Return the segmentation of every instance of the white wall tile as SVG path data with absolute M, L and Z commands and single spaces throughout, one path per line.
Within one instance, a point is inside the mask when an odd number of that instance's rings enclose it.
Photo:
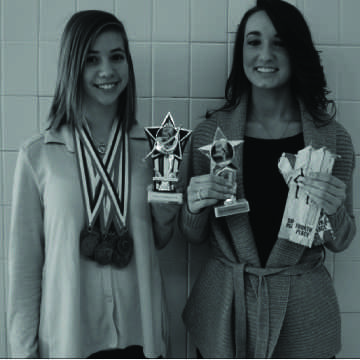
M 180 1 L 176 0 L 154 0 L 154 9 L 153 32 L 153 40 L 170 41 L 189 41 L 189 0 L 184 0 Z
M 335 258 L 335 270 L 334 283 L 340 306 L 340 310 L 343 312 L 360 312 L 360 304 L 359 300 L 360 296 L 360 283 L 358 280 L 358 276 L 354 276 L 354 274 L 360 274 L 360 261 L 337 261 Z
M 171 112 L 171 114 L 175 123 L 176 127 L 189 128 L 189 100 L 159 99 L 154 99 L 154 112 L 153 125 L 156 126 L 161 124 L 168 112 Z
M 327 87 L 331 92 L 328 97 L 334 100 L 337 98 L 338 78 L 339 58 L 339 49 L 335 47 L 325 46 L 318 46 L 317 49 L 321 52 L 320 56 L 324 71 L 327 83 Z
M 3 47 L 3 66 L 5 70 L 2 75 L 3 81 L 3 86 L 2 90 L 5 95 L 36 95 L 37 89 L 37 48 L 36 43 L 5 43 Z
M 38 30 L 38 0 L 4 0 L 4 15 L 3 19 L 4 23 L 4 41 L 31 41 L 35 42 L 37 40 Z
M 39 47 L 39 96 L 50 96 L 54 94 L 56 84 L 57 72 L 58 57 L 59 49 L 59 43 L 55 42 L 40 42 Z
M 40 0 L 40 40 L 44 40 L 48 41 L 59 40 L 67 22 L 75 11 L 75 0 Z
M 100 0 L 102 1 L 96 0 L 78 0 L 78 9 L 81 10 L 90 10 L 90 9 L 106 11 L 112 13 L 114 12 L 114 1 L 112 0 Z
M 115 0 L 116 8 L 116 15 L 124 24 L 129 39 L 132 40 L 142 41 L 146 40 L 149 41 L 151 40 L 152 22 L 152 0 Z
M 7 150 L 18 150 L 19 146 L 29 137 L 38 132 L 37 121 L 37 98 L 35 97 L 6 96 L 4 100 L 4 108 L 3 112 L 4 116 L 3 120 L 4 128 L 4 133 L 3 147 Z
M 3 173 L 8 170 L 5 168 L 4 159 L 4 151 L 0 150 L 0 206 L 2 205 L 4 201 L 3 194 L 5 190 L 4 189 L 4 178 Z M 1 242 L 2 231 L 0 228 L 0 240 Z
M 231 69 L 233 62 L 233 56 L 235 44 L 234 42 L 229 42 L 228 45 L 227 50 L 228 58 L 227 73 L 227 77 L 229 77 L 231 70 Z
M 359 38 L 360 30 L 359 14 L 360 12 L 360 2 L 357 0 L 348 0 L 344 1 L 339 0 L 340 14 L 340 40 L 342 44 L 353 44 L 360 45 L 360 36 Z
M 338 104 L 340 121 L 352 136 L 352 139 L 354 146 L 356 154 L 360 154 L 360 120 L 359 122 L 360 116 L 360 102 L 345 102 L 343 101 Z
M 17 156 L 17 152 L 4 152 L 3 155 L 3 163 L 4 171 L 2 172 L 3 180 L 3 187 L 4 191 L 1 197 L 1 202 L 4 204 L 10 204 L 11 202 L 12 192 L 12 188 L 15 168 Z
M 5 96 L 0 96 L 0 149 L 3 149 L 3 142 L 2 135 L 4 131 L 3 122 L 3 113 Z M 0 190 L 1 188 L 1 179 L 0 181 Z M 1 160 L 1 154 L 0 156 L 0 162 Z M 1 68 L 1 63 L 0 65 L 0 70 Z M 0 80 L 1 82 L 1 77 Z M 1 170 L 1 166 L 0 168 Z
M 342 47 L 339 56 L 339 81 L 338 98 L 342 100 L 360 100 L 360 72 L 358 71 L 360 60 L 360 47 Z
M 191 41 L 198 41 L 221 42 L 226 42 L 227 26 L 227 0 L 191 0 Z
M 338 42 L 338 30 L 339 26 L 338 13 L 338 0 L 305 0 L 304 5 L 304 14 L 307 21 L 310 27 L 313 38 L 314 41 L 319 44 L 334 44 Z M 326 16 L 324 16 L 324 9 L 326 9 Z
M 133 61 L 135 75 L 137 94 L 140 97 L 150 97 L 152 90 L 152 74 L 151 74 L 152 56 L 151 43 L 130 43 L 130 50 Z
M 254 0 L 229 0 L 228 17 L 228 32 L 236 32 L 241 20 L 243 16 L 247 10 L 255 5 L 256 1 Z
M 355 220 L 357 231 L 356 235 L 352 242 L 348 248 L 342 252 L 336 254 L 335 256 L 336 260 L 344 262 L 345 261 L 360 261 L 360 210 L 354 210 Z
M 39 112 L 38 127 L 41 133 L 48 125 L 47 121 L 49 113 L 53 99 L 53 97 L 39 97 Z
M 185 97 L 189 96 L 189 49 L 188 45 L 178 44 L 156 44 L 153 46 L 154 52 L 154 96 L 171 97 Z
M 217 99 L 192 99 L 190 103 L 190 127 L 191 129 L 195 129 L 195 127 L 203 121 L 205 120 L 205 115 L 208 110 L 213 110 L 219 108 L 224 102 L 223 100 Z
M 6 234 L 4 218 L 4 208 L 6 208 L 2 205 L 0 205 L 0 260 L 5 258 L 7 254 L 6 255 L 5 246 L 5 234 Z M 0 165 L 1 167 L 2 163 L 0 160 Z M 0 268 L 0 272 L 1 274 L 1 270 Z M 1 288 L 0 290 L 1 292 Z
M 223 97 L 225 88 L 227 63 L 226 60 L 226 52 L 227 48 L 225 44 L 191 44 L 191 97 L 204 97 L 208 98 L 215 97 Z
M 152 100 L 149 98 L 138 98 L 137 103 L 137 120 L 140 126 L 144 127 L 147 126 L 151 126 L 152 124 Z
M 359 358 L 360 350 L 359 334 L 360 332 L 360 313 L 348 313 L 341 315 L 342 325 L 342 347 L 341 351 L 337 354 L 336 358 Z

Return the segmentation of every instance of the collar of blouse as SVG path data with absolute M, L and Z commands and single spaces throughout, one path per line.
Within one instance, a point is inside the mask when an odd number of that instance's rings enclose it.
M 55 143 L 64 144 L 69 152 L 75 152 L 74 142 L 71 127 L 67 125 L 63 125 L 58 129 L 49 129 L 44 131 L 44 143 L 46 144 L 51 143 Z M 130 139 L 135 139 L 146 140 L 145 134 L 143 128 L 137 124 L 136 124 L 130 129 L 129 136 Z

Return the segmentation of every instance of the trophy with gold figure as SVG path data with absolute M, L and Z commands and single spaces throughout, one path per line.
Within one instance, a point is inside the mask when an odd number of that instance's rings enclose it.
M 214 138 L 212 143 L 199 148 L 200 151 L 210 158 L 210 173 L 224 178 L 233 184 L 233 193 L 235 194 L 237 185 L 236 180 L 237 172 L 237 168 L 234 163 L 236 147 L 243 143 L 243 140 L 228 140 L 219 127 L 217 127 Z M 236 195 L 232 195 L 231 197 L 225 200 L 223 204 L 215 207 L 214 209 L 216 217 L 221 217 L 250 211 L 249 210 L 249 205 L 247 199 L 236 199 Z
M 150 127 L 145 127 L 145 132 L 149 141 L 151 149 L 150 153 L 144 159 L 151 157 L 153 161 L 154 171 L 152 190 L 148 191 L 148 202 L 172 203 L 181 204 L 183 201 L 182 193 L 176 193 L 175 185 L 178 180 L 178 176 L 179 166 L 182 159 L 184 148 L 190 137 L 191 131 L 186 129 L 176 127 L 172 116 L 169 111 L 160 126 Z

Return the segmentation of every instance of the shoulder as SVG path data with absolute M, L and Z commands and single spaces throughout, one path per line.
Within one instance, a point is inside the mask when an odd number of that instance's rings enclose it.
M 352 147 L 352 139 L 349 133 L 342 124 L 341 124 L 335 120 L 334 121 L 336 132 L 336 134 L 337 144 L 346 145 L 350 147 Z
M 348 131 L 347 131 L 343 125 L 336 121 L 334 121 L 335 125 L 336 133 L 336 143 L 337 155 L 339 155 L 343 158 L 345 158 L 349 160 L 349 161 L 353 161 L 355 154 L 354 148 L 351 136 Z
M 19 149 L 19 153 L 23 155 L 31 161 L 33 159 L 38 159 L 41 151 L 44 146 L 44 135 L 42 134 L 38 134 L 31 137 L 25 141 L 23 143 L 20 147 Z
M 28 152 L 39 147 L 40 146 L 44 143 L 44 135 L 42 134 L 38 134 L 34 135 L 23 142 L 20 147 L 20 150 L 27 152 Z
M 354 148 L 351 137 L 349 133 L 342 124 L 339 123 L 333 119 L 334 123 L 334 127 L 336 131 L 336 155 L 338 156 L 335 162 L 333 170 L 333 174 L 341 178 L 345 181 L 347 181 L 351 178 L 355 165 L 355 153 Z

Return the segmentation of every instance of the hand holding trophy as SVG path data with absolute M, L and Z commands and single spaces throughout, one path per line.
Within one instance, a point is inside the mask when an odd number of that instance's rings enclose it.
M 220 176 L 233 183 L 233 193 L 236 194 L 236 179 L 237 169 L 233 162 L 235 158 L 235 151 L 237 146 L 244 142 L 241 140 L 228 140 L 219 127 L 216 130 L 213 142 L 198 149 L 210 159 L 210 173 L 215 175 Z M 214 209 L 216 217 L 221 217 L 250 211 L 249 210 L 249 205 L 246 199 L 241 199 L 237 200 L 235 195 L 232 195 L 231 197 L 225 200 L 223 205 L 217 206 Z
M 183 200 L 182 193 L 175 193 L 175 184 L 178 180 L 178 176 L 179 166 L 182 159 L 182 155 L 186 144 L 190 137 L 191 131 L 186 129 L 176 127 L 174 121 L 170 112 L 168 112 L 163 121 L 160 127 L 146 127 L 145 132 L 150 143 L 151 151 L 145 158 L 151 157 L 153 161 L 154 169 L 153 186 L 152 191 L 148 191 L 148 201 L 152 202 L 171 203 L 182 204 Z

